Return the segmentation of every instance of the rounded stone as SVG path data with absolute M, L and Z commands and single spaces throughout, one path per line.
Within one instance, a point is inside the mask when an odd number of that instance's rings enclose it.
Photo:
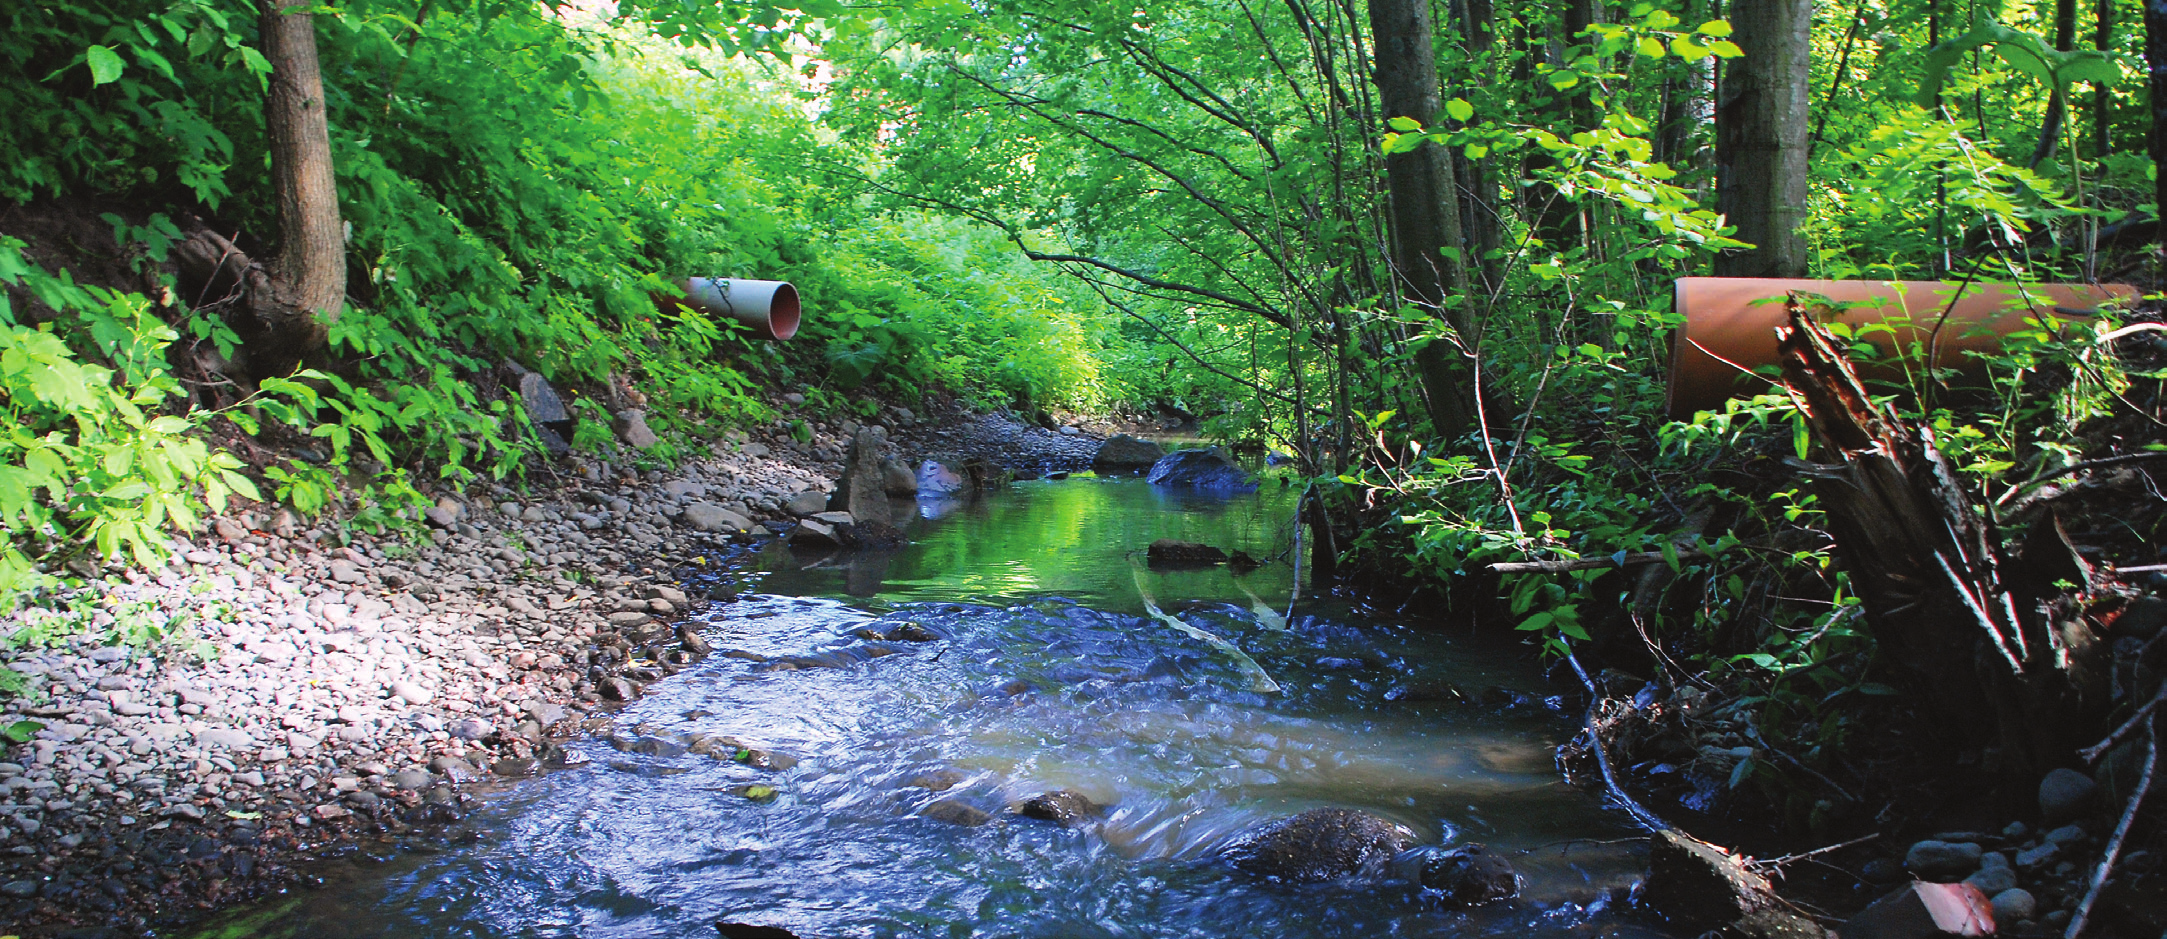
M 1996 923 L 2005 925 L 2032 918 L 2037 912 L 2037 900 L 2027 891 L 2020 888 L 2012 888 L 1994 894 L 1990 902 Z
M 1905 864 L 1907 869 L 1925 878 L 1944 877 L 1959 878 L 1978 869 L 1983 852 L 1979 844 L 1968 842 L 1955 843 L 1932 840 L 1925 840 L 1913 844 L 1907 853 Z
M 2055 826 L 2078 818 L 2090 808 L 2098 786 L 2089 776 L 2070 768 L 2058 768 L 2046 774 L 2040 783 L 2038 797 L 2042 817 L 2047 825 Z

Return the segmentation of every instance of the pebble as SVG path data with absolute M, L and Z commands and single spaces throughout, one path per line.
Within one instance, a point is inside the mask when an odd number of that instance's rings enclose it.
M 2005 865 L 1998 867 L 1985 867 L 1965 878 L 1964 882 L 1976 887 L 1984 894 L 1991 897 L 2016 887 L 2018 883 L 2016 872 Z

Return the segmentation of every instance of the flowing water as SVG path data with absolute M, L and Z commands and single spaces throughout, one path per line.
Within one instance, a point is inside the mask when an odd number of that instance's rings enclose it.
M 326 885 L 218 922 L 203 935 L 342 937 L 714 937 L 716 920 L 785 925 L 804 937 L 1657 936 L 1607 908 L 1606 896 L 1640 869 L 1624 819 L 1559 781 L 1550 754 L 1573 720 L 1545 702 L 1538 669 L 1521 646 L 1480 644 L 1358 615 L 1342 603 L 1302 601 L 1288 621 L 1292 493 L 1276 486 L 1235 498 L 1174 496 L 1133 480 L 1076 479 L 1020 484 L 967 505 L 922 504 L 908 547 L 889 554 L 807 559 L 775 545 L 738 574 L 753 592 L 713 613 L 705 632 L 715 646 L 769 660 L 717 655 L 661 683 L 618 715 L 618 743 L 639 734 L 657 742 L 624 753 L 600 737 L 572 744 L 594 758 L 589 766 L 517 784 L 489 797 L 467 823 L 480 837 L 456 850 L 362 853 L 325 871 Z M 1273 884 L 1216 863 L 1214 855 L 1243 828 L 1313 807 L 1359 808 L 1410 826 L 1428 843 L 1481 842 L 1511 858 L 1527 881 L 1523 898 L 1466 912 L 1404 883 L 1376 880 L 1298 887 Z M 1237 547 L 1267 563 L 1255 570 L 1148 571 L 1141 549 L 1158 537 Z M 1010 805 L 1064 787 L 1106 806 L 1087 826 L 1072 830 L 1009 814 Z M 678 749 L 705 733 L 798 759 L 786 770 L 766 770 Z M 973 828 L 921 816 L 937 800 L 963 801 L 994 816 Z

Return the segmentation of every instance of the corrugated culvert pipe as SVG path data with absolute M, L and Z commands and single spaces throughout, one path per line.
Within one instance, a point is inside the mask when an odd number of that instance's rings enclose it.
M 677 304 L 692 308 L 713 317 L 725 317 L 747 325 L 761 338 L 780 341 L 791 339 L 799 328 L 801 311 L 798 293 L 791 283 L 777 281 L 693 277 L 677 282 L 684 293 L 676 297 L 658 297 L 658 304 Z
M 2000 352 L 2002 338 L 2026 325 L 2026 320 L 2047 316 L 2074 319 L 2095 315 L 2105 303 L 2135 299 L 2138 290 L 2128 285 L 1969 283 L 1687 277 L 1675 281 L 1675 309 L 1685 320 L 1672 334 L 1667 407 L 1671 419 L 1685 420 L 1698 410 L 1719 408 L 1728 398 L 1759 393 L 1770 386 L 1765 380 L 1742 373 L 1779 361 L 1775 329 L 1785 323 L 1787 297 L 1795 292 L 1858 305 L 1841 310 L 1837 318 L 1854 329 L 1887 321 L 1893 332 L 1861 337 L 1911 358 L 1917 349 L 1933 348 L 1936 367 L 1975 371 L 1977 359 L 1968 352 Z M 1862 375 L 1871 378 L 1901 377 L 1899 373 L 1862 367 Z

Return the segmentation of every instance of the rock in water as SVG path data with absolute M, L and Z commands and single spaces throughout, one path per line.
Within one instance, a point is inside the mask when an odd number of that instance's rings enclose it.
M 933 820 L 968 827 L 979 826 L 991 820 L 992 816 L 988 813 L 969 804 L 956 799 L 943 799 L 930 804 L 920 810 L 919 816 Z
M 829 502 L 829 509 L 849 513 L 858 524 L 893 525 L 893 520 L 887 497 L 881 463 L 879 438 L 866 428 L 860 428 L 852 440 L 846 457 L 844 473 Z
M 1124 434 L 1109 438 L 1101 444 L 1093 459 L 1092 469 L 1101 475 L 1138 472 L 1148 469 L 1165 456 L 1165 450 L 1156 442 Z
M 2098 785 L 2088 776 L 2070 768 L 2058 768 L 2046 774 L 2039 786 L 2038 799 L 2044 822 L 2048 826 L 2056 826 L 2078 818 L 2090 808 Z
M 1733 933 L 1765 937 L 1823 939 L 1828 933 L 1776 897 L 1768 881 L 1723 849 L 1675 831 L 1662 831 L 1653 836 L 1649 874 L 1642 893 L 1642 902 L 1688 934 L 1728 929 Z
M 1518 896 L 1519 884 L 1517 873 L 1506 858 L 1491 854 L 1480 844 L 1469 844 L 1449 851 L 1433 847 L 1418 847 L 1402 853 L 1394 860 L 1395 872 L 1406 879 L 1443 893 L 1450 902 L 1461 905 L 1474 905 Z
M 1316 809 L 1269 822 L 1241 838 L 1223 854 L 1236 869 L 1288 883 L 1317 883 L 1375 870 L 1379 871 L 1414 840 L 1413 832 L 1402 826 L 1366 813 L 1342 809 Z
M 1101 807 L 1082 794 L 1069 790 L 1055 790 L 1035 796 L 1019 805 L 1017 813 L 1025 817 L 1055 822 L 1063 827 L 1076 827 L 1098 813 Z
M 932 496 L 951 495 L 966 490 L 970 485 L 968 477 L 954 467 L 936 460 L 928 459 L 920 465 L 917 475 L 917 491 L 922 496 Z
M 1177 450 L 1153 464 L 1147 479 L 1155 486 L 1186 488 L 1217 492 L 1249 492 L 1258 489 L 1258 483 L 1244 470 L 1232 462 L 1221 449 Z
M 1150 544 L 1147 550 L 1147 562 L 1153 568 L 1199 567 L 1225 563 L 1229 556 L 1217 547 L 1198 543 L 1161 539 Z

